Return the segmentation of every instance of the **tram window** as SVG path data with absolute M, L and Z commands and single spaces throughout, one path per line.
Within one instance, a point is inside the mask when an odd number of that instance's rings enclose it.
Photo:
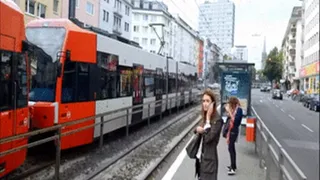
M 11 108 L 12 107 L 12 103 L 11 99 L 12 95 L 12 70 L 12 53 L 3 51 L 0 51 L 0 110 L 6 110 Z
M 120 73 L 120 97 L 130 96 L 132 93 L 131 85 L 132 81 L 131 80 L 132 71 L 130 70 L 121 70 Z
M 90 86 L 88 86 L 89 82 L 89 64 L 85 63 L 78 63 L 78 74 L 77 91 L 77 101 L 89 101 L 90 93 L 89 95 L 90 89 L 89 91 Z
M 109 72 L 106 79 L 107 89 L 108 94 L 107 98 L 116 98 L 117 96 L 118 88 L 117 84 L 118 80 L 117 75 L 115 72 Z
M 154 90 L 155 86 L 154 82 L 154 78 L 149 76 L 148 78 L 148 76 L 144 78 L 144 97 L 150 97 L 154 96 Z
M 169 77 L 169 81 L 168 90 L 169 93 L 175 93 L 176 91 L 176 82 L 175 78 L 171 77 Z
M 107 77 L 107 71 L 104 69 L 100 68 L 100 80 L 98 91 L 98 95 L 97 99 L 99 100 L 106 99 L 108 96 L 107 86 L 106 82 L 108 81 L 106 81 Z
M 76 100 L 76 79 L 76 62 L 74 62 L 68 61 L 64 66 L 64 71 L 62 87 L 62 103 L 75 102 Z
M 106 99 L 115 98 L 118 96 L 119 88 L 119 83 L 117 72 L 118 60 L 118 56 L 116 55 L 101 52 L 97 52 L 97 63 L 100 70 L 100 86 L 98 92 L 98 99 Z
M 24 54 L 17 54 L 17 106 L 19 107 L 23 107 L 27 105 L 28 103 L 28 98 L 27 100 L 28 95 L 27 88 L 27 67 Z

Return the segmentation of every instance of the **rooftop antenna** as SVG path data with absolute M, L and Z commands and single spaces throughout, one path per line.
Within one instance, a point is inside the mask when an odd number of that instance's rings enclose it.
M 164 35 L 164 26 L 166 26 L 162 23 L 150 23 L 149 25 L 153 30 L 156 34 L 158 38 L 160 41 L 160 47 L 158 51 L 158 54 L 161 55 L 161 53 L 165 44 Z M 160 26 L 161 28 L 162 33 L 162 37 L 160 37 L 155 28 L 155 26 Z

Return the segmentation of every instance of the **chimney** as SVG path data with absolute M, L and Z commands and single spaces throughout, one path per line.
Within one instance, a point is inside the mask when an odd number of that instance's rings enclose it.
M 74 19 L 75 18 L 76 4 L 76 0 L 69 0 L 69 11 L 68 18 L 70 19 Z

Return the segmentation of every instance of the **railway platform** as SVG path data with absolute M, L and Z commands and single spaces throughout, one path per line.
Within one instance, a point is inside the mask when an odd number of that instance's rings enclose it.
M 226 167 L 230 164 L 229 154 L 225 138 L 221 137 L 218 147 L 219 162 L 218 179 L 221 180 L 265 180 L 265 170 L 259 167 L 259 160 L 257 155 L 254 151 L 254 144 L 247 142 L 244 135 L 240 135 L 236 144 L 237 159 L 237 163 L 238 169 L 235 176 L 228 176 Z M 195 173 L 195 160 L 189 158 L 187 155 L 184 147 L 166 172 L 162 178 L 162 180 L 196 180 Z

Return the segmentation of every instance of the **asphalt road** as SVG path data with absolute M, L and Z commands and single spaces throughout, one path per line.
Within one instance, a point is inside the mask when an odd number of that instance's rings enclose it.
M 282 100 L 273 100 L 270 93 L 260 92 L 260 89 L 252 89 L 252 105 L 259 116 L 283 147 L 288 153 L 299 167 L 306 175 L 308 180 L 319 180 L 319 112 L 311 111 L 303 106 L 302 104 L 291 100 L 292 99 L 285 98 Z

